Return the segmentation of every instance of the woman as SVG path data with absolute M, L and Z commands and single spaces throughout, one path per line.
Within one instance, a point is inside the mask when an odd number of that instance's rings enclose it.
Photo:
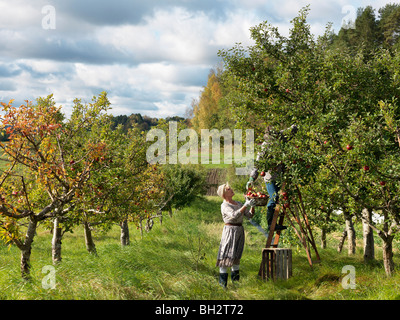
M 217 260 L 216 266 L 220 268 L 219 278 L 219 282 L 223 287 L 227 287 L 228 273 L 228 268 L 231 268 L 231 281 L 239 281 L 239 267 L 240 261 L 243 251 L 245 238 L 244 229 L 242 225 L 244 214 L 250 219 L 254 214 L 255 199 L 248 200 L 243 204 L 232 199 L 235 193 L 227 183 L 218 187 L 217 194 L 224 199 L 223 203 L 221 205 L 221 212 L 225 225 L 222 234 Z

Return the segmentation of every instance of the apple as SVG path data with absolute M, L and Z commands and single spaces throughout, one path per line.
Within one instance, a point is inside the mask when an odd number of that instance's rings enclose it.
M 265 88 L 264 91 L 267 92 L 268 92 L 268 88 Z
M 386 185 L 386 182 L 385 181 L 381 181 L 380 184 L 382 186 Z
M 325 145 L 329 142 L 325 140 L 324 143 Z
M 353 148 L 353 146 L 352 145 L 348 145 L 346 146 L 347 150 L 352 150 Z
M 68 163 L 71 165 L 73 165 L 75 162 L 76 161 L 72 160 Z
M 286 89 L 286 93 L 290 93 L 290 90 L 288 89 Z
M 17 196 L 18 194 L 18 192 L 17 191 L 13 191 L 12 194 L 13 196 Z
M 368 171 L 370 169 L 369 166 L 367 166 L 367 165 L 363 167 L 364 171 Z
M 263 171 L 260 173 L 260 176 L 265 176 L 266 173 Z

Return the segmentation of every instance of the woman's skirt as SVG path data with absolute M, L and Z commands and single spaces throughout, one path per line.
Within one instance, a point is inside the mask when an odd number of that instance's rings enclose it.
M 222 234 L 217 260 L 216 267 L 229 267 L 240 264 L 240 260 L 243 252 L 245 239 L 244 229 L 243 226 L 229 226 L 225 225 Z

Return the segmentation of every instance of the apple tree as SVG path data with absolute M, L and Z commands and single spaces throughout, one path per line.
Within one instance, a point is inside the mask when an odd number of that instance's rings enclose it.
M 292 22 L 293 26 L 288 37 L 281 36 L 277 28 L 265 22 L 251 29 L 251 35 L 256 44 L 246 49 L 240 45 L 220 52 L 225 64 L 225 76 L 235 87 L 236 91 L 231 108 L 240 110 L 242 126 L 256 122 L 265 126 L 271 126 L 278 131 L 296 124 L 299 130 L 292 139 L 272 139 L 266 152 L 267 156 L 258 163 L 260 169 L 274 169 L 279 163 L 286 169 L 278 176 L 278 183 L 285 184 L 288 206 L 299 204 L 302 193 L 312 190 L 312 186 L 328 171 L 331 180 L 325 184 L 326 191 L 321 194 L 342 193 L 344 197 L 330 197 L 332 207 L 350 212 L 365 220 L 361 214 L 364 209 L 381 213 L 386 220 L 381 226 L 369 220 L 368 225 L 376 231 L 383 241 L 384 263 L 387 275 L 393 273 L 392 242 L 399 220 L 398 184 L 399 170 L 398 158 L 399 146 L 398 115 L 397 110 L 399 90 L 399 55 L 383 50 L 376 51 L 366 59 L 361 49 L 356 55 L 330 47 L 331 32 L 329 26 L 324 35 L 316 39 L 311 33 L 307 21 L 308 8 L 304 8 Z M 307 203 L 308 209 L 313 208 L 314 213 L 323 212 L 320 201 L 316 199 Z
M 28 101 L 19 107 L 14 107 L 11 102 L 1 104 L 3 115 L 1 119 L 1 125 L 9 137 L 8 142 L 2 142 L 0 146 L 8 160 L 8 164 L 2 171 L 0 179 L 0 192 L 1 196 L 0 211 L 0 235 L 6 242 L 16 245 L 21 252 L 21 273 L 23 278 L 29 279 L 31 250 L 38 224 L 46 220 L 67 216 L 71 213 L 74 206 L 73 201 L 77 194 L 89 181 L 92 173 L 97 170 L 96 163 L 96 158 L 102 154 L 106 148 L 103 142 L 99 140 L 84 141 L 78 137 L 81 132 L 87 130 L 87 126 L 98 119 L 108 108 L 109 104 L 106 93 L 102 93 L 98 97 L 94 97 L 90 107 L 82 106 L 85 116 L 78 120 L 70 119 L 66 120 L 61 112 L 61 108 L 56 106 L 52 96 L 37 99 L 36 106 Z M 72 161 L 76 162 L 77 168 L 72 169 L 70 165 Z

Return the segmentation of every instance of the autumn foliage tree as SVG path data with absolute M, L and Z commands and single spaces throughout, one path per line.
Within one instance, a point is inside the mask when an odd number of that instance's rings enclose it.
M 99 119 L 110 105 L 106 93 L 102 93 L 87 105 L 76 105 L 84 116 L 76 118 L 72 116 L 69 120 L 65 120 L 60 107 L 57 107 L 51 95 L 46 98 L 38 98 L 36 106 L 28 101 L 19 107 L 14 107 L 11 102 L 2 104 L 2 111 L 1 126 L 9 136 L 9 141 L 0 145 L 5 155 L 9 161 L 0 178 L 0 235 L 7 242 L 15 245 L 21 250 L 21 273 L 24 278 L 29 278 L 31 250 L 38 224 L 45 220 L 68 216 L 72 211 L 74 207 L 73 201 L 78 193 L 90 180 L 92 174 L 100 169 L 97 162 L 97 158 L 103 156 L 107 149 L 107 145 L 100 139 L 81 139 L 82 131 L 87 131 L 89 126 Z
M 229 91 L 230 86 L 224 86 L 221 80 L 220 70 L 211 70 L 208 79 L 207 84 L 200 93 L 199 99 L 193 101 L 192 110 L 193 115 L 191 121 L 193 127 L 200 135 L 201 129 L 221 129 L 234 128 L 235 122 L 232 118 L 229 109 L 224 103 L 223 97 L 227 95 Z

